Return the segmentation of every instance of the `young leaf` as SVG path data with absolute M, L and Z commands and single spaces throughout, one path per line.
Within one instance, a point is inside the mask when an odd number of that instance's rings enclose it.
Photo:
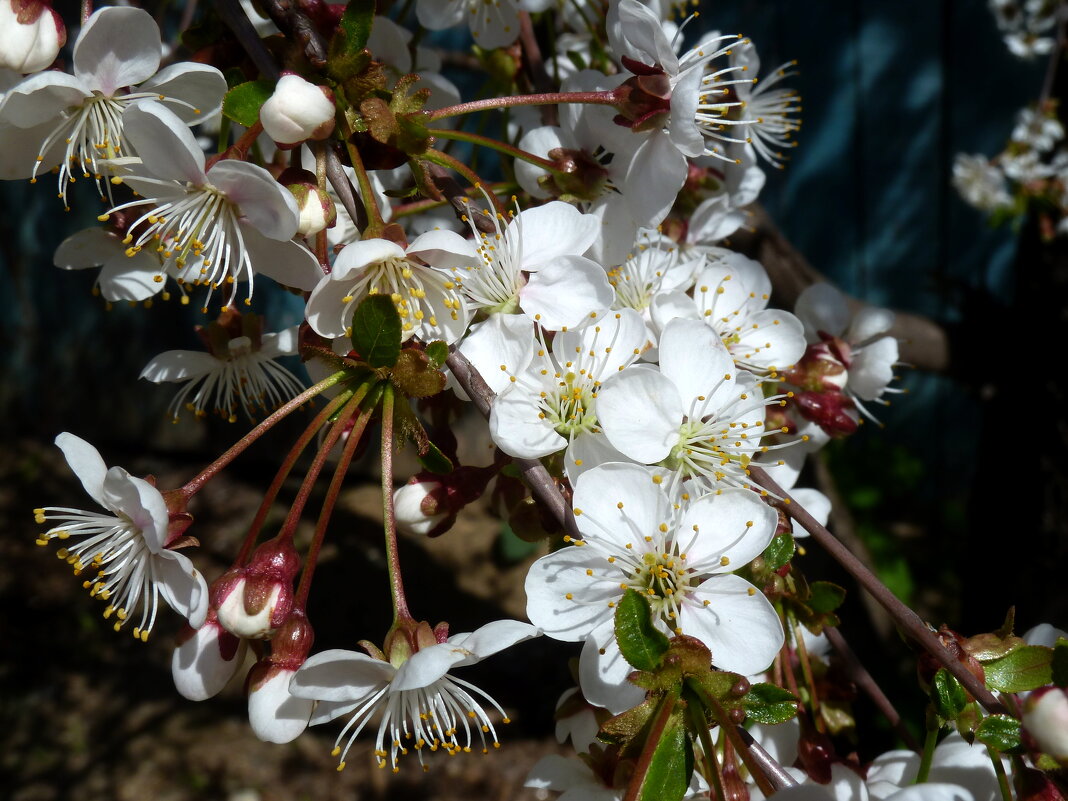
M 752 686 L 744 701 L 744 706 L 747 718 L 758 723 L 773 725 L 782 723 L 794 717 L 797 713 L 797 698 L 790 692 L 773 684 L 759 683 Z
M 639 670 L 652 671 L 658 666 L 660 659 L 667 650 L 669 645 L 668 638 L 654 626 L 649 605 L 646 599 L 634 590 L 627 590 L 617 607 L 615 614 L 615 634 L 622 654 L 629 664 Z
M 444 341 L 436 340 L 427 344 L 425 349 L 426 355 L 431 365 L 435 368 L 440 368 L 445 362 L 449 354 L 449 347 Z
M 814 610 L 821 613 L 833 612 L 844 602 L 846 595 L 846 589 L 830 582 L 816 581 L 810 584 L 811 596 L 807 604 Z
M 452 462 L 432 442 L 428 442 L 427 452 L 418 455 L 419 462 L 425 469 L 436 474 L 445 475 L 452 472 L 453 468 Z
M 770 570 L 777 570 L 790 562 L 795 552 L 795 543 L 791 532 L 784 532 L 773 539 L 764 552 L 763 556 Z
M 674 714 L 658 742 L 644 779 L 639 797 L 640 801 L 680 801 L 687 791 L 693 770 L 694 761 L 692 744 L 688 737 L 681 716 Z
M 223 101 L 222 112 L 226 117 L 242 126 L 251 127 L 258 121 L 260 108 L 273 93 L 274 87 L 272 82 L 264 80 L 257 80 L 240 84 L 226 93 Z
M 1025 645 L 1014 650 L 1004 657 L 983 664 L 987 686 L 995 691 L 1015 693 L 1032 690 L 1050 683 L 1052 679 L 1052 669 L 1053 649 L 1042 646 Z
M 1001 752 L 1019 752 L 1021 748 L 1021 725 L 1020 721 L 1010 716 L 998 714 L 984 718 L 975 731 L 976 738 L 981 742 Z
M 945 668 L 940 668 L 935 675 L 932 687 L 932 699 L 937 713 L 943 720 L 954 720 L 961 714 L 968 702 L 967 693 L 957 679 L 947 672 Z
M 391 299 L 386 295 L 370 295 L 363 300 L 355 311 L 352 322 L 352 341 L 353 347 L 363 360 L 372 367 L 378 368 L 394 366 L 400 354 L 402 330 L 401 320 Z
M 365 48 L 371 32 L 376 8 L 375 0 L 351 0 L 347 4 L 339 23 L 339 31 L 344 37 L 344 53 L 353 54 Z

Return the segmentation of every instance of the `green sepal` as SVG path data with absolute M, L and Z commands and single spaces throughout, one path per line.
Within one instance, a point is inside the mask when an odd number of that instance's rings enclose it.
M 1024 645 L 1015 649 L 1005 656 L 992 661 L 983 663 L 986 684 L 989 688 L 997 691 L 1014 693 L 1033 690 L 1050 683 L 1052 679 L 1053 649 L 1047 647 L 1034 645 Z
M 338 31 L 330 45 L 332 49 L 336 48 L 339 55 L 354 55 L 366 47 L 373 25 L 376 8 L 376 0 L 349 0 L 338 24 Z
M 1068 687 L 1068 639 L 1062 638 L 1058 639 L 1054 646 L 1051 664 L 1051 679 L 1053 684 L 1059 687 Z
M 794 538 L 791 533 L 787 531 L 773 538 L 763 554 L 768 569 L 777 570 L 790 562 L 796 550 Z
M 231 120 L 245 127 L 252 127 L 258 121 L 260 108 L 272 94 L 274 90 L 273 82 L 265 80 L 243 82 L 227 92 L 223 100 L 222 113 Z
M 617 607 L 614 616 L 615 634 L 621 653 L 630 665 L 641 671 L 653 671 L 660 663 L 661 657 L 667 652 L 669 644 L 668 638 L 656 628 L 653 622 L 650 605 L 638 592 L 628 588 Z
M 1024 640 L 1013 634 L 1015 611 L 1014 607 L 1010 607 L 1002 626 L 994 632 L 984 633 L 967 638 L 963 643 L 964 648 L 970 656 L 981 662 L 993 660 L 1006 655 L 1019 646 L 1024 644 Z
M 659 699 L 653 698 L 647 698 L 636 706 L 610 718 L 600 727 L 597 737 L 602 742 L 614 745 L 625 745 L 635 739 L 646 726 L 659 705 Z
M 445 362 L 449 354 L 449 347 L 444 341 L 436 340 L 427 344 L 425 349 L 427 358 L 432 366 L 439 369 Z
M 832 613 L 844 602 L 846 595 L 846 590 L 840 586 L 830 582 L 822 581 L 814 581 L 809 586 L 811 594 L 807 602 L 808 606 L 813 610 L 822 614 Z
M 451 473 L 453 469 L 453 464 L 449 458 L 432 442 L 428 441 L 427 445 L 426 452 L 418 455 L 419 462 L 425 469 L 435 474 L 444 475 Z
M 944 668 L 940 668 L 934 676 L 931 695 L 935 710 L 939 717 L 944 721 L 955 720 L 963 711 L 968 702 L 968 694 L 958 680 Z
M 353 316 L 351 338 L 353 347 L 363 361 L 374 368 L 389 368 L 395 366 L 401 350 L 402 324 L 393 302 L 388 295 L 377 294 L 366 297 L 358 306 Z
M 758 723 L 773 725 L 785 722 L 796 716 L 797 712 L 798 699 L 790 692 L 778 686 L 768 683 L 758 683 L 753 685 L 744 699 L 743 704 L 747 718 Z
M 639 796 L 639 801 L 680 801 L 688 789 L 694 766 L 694 757 L 692 743 L 688 736 L 681 713 L 675 712 L 671 717 L 656 746 L 643 781 Z
M 976 739 L 1002 753 L 1023 753 L 1021 738 L 1021 724 L 1019 720 L 1007 715 L 998 714 L 989 716 L 983 719 L 974 731 Z

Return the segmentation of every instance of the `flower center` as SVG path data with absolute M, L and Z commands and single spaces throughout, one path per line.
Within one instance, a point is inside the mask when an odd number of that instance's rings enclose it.
M 642 594 L 649 603 L 654 615 L 662 618 L 678 632 L 678 614 L 680 605 L 694 587 L 700 584 L 699 577 L 694 571 L 687 567 L 685 554 L 679 555 L 667 552 L 648 552 L 643 554 L 641 560 L 633 569 L 625 583 L 629 589 L 633 589 Z
M 598 431 L 596 415 L 593 410 L 597 384 L 585 369 L 577 373 L 569 371 L 559 378 L 557 391 L 543 394 L 539 405 L 542 411 L 538 416 L 550 421 L 557 433 L 569 440 L 579 433 Z

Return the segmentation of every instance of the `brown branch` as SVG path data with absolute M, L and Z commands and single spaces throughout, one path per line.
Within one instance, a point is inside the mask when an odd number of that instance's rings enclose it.
M 749 206 L 752 213 L 751 230 L 742 230 L 731 236 L 730 244 L 733 248 L 760 262 L 766 269 L 774 289 L 776 302 L 780 308 L 792 309 L 800 293 L 810 285 L 821 282 L 828 282 L 783 235 L 760 204 Z M 906 312 L 896 312 L 895 322 L 889 333 L 900 341 L 900 360 L 919 369 L 940 372 L 949 368 L 951 355 L 948 334 L 939 324 L 923 316 Z M 847 296 L 848 305 L 854 311 L 864 305 L 861 301 Z

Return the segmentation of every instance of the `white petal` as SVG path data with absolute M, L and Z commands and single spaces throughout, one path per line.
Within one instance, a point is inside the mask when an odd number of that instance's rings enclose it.
M 591 783 L 590 769 L 581 761 L 577 759 L 571 759 L 555 754 L 551 754 L 539 760 L 531 770 L 523 786 L 534 788 L 553 790 L 558 792 L 565 791 L 576 786 Z
M 522 458 L 539 458 L 561 450 L 566 446 L 567 440 L 556 431 L 550 421 L 538 417 L 540 412 L 539 399 L 516 386 L 500 395 L 493 401 L 489 423 L 490 434 L 497 446 L 510 455 Z
M 101 9 L 92 15 L 82 29 L 73 50 L 74 74 L 93 88 L 102 91 L 105 96 L 113 96 L 117 89 L 138 84 L 155 74 L 159 66 L 161 55 L 161 43 L 159 30 L 151 15 L 142 9 L 116 6 Z
M 487 320 L 472 326 L 471 331 L 459 346 L 459 350 L 475 367 L 494 393 L 501 393 L 510 386 L 512 377 L 520 375 L 529 365 L 533 357 L 534 347 L 533 324 L 524 314 L 491 314 Z
M 855 356 L 848 370 L 847 388 L 861 399 L 867 401 L 876 399 L 880 396 L 894 377 L 893 366 L 898 358 L 898 344 L 895 338 L 885 337 L 865 345 Z
M 647 464 L 658 462 L 666 457 L 677 442 L 684 412 L 678 391 L 670 380 L 654 370 L 641 366 L 633 366 L 606 380 L 597 397 L 597 416 L 604 432 L 613 446 L 628 457 Z
M 222 366 L 219 360 L 210 354 L 202 351 L 175 350 L 165 352 L 154 357 L 143 369 L 139 377 L 155 383 L 183 381 L 219 370 Z
M 646 550 L 644 537 L 656 533 L 659 526 L 672 517 L 671 501 L 658 483 L 654 483 L 654 471 L 644 466 L 625 463 L 612 463 L 599 466 L 583 474 L 575 489 L 573 502 L 576 509 L 578 527 L 585 537 L 612 544 L 621 550 L 635 547 L 638 553 Z
M 240 224 L 243 239 L 255 272 L 267 276 L 282 285 L 308 291 L 315 289 L 324 275 L 317 259 L 306 247 L 293 240 L 278 241 L 265 236 L 256 228 L 242 220 Z
M 602 624 L 612 621 L 613 611 L 608 604 L 619 599 L 622 593 L 619 587 L 619 570 L 606 562 L 603 556 L 596 554 L 587 546 L 570 546 L 541 558 L 532 565 L 525 580 L 525 590 L 527 598 L 526 616 L 547 636 L 561 641 L 580 641 Z M 593 577 L 587 574 L 587 570 L 595 570 Z
M 895 314 L 889 310 L 870 306 L 866 306 L 857 311 L 847 330 L 844 338 L 852 344 L 860 344 L 889 332 L 895 322 Z
M 55 444 L 61 449 L 69 466 L 81 482 L 87 494 L 102 506 L 106 507 L 106 497 L 103 490 L 104 480 L 108 470 L 102 458 L 96 448 L 86 441 L 72 434 L 65 432 L 56 437 Z
M 194 634 L 174 649 L 171 662 L 172 676 L 177 690 L 185 698 L 195 701 L 202 701 L 217 695 L 233 677 L 242 664 L 248 641 L 239 639 L 223 629 L 213 620 L 197 628 Z
M 664 220 L 688 174 L 688 163 L 685 156 L 679 152 L 668 136 L 660 132 L 654 132 L 638 148 L 626 174 L 624 194 L 629 202 L 631 214 L 640 225 L 654 227 Z
M 181 62 L 166 67 L 139 87 L 142 91 L 146 91 L 183 101 L 183 103 L 167 103 L 167 107 L 188 125 L 198 125 L 219 108 L 227 88 L 225 79 L 219 70 L 209 65 L 192 62 Z
M 699 638 L 712 652 L 713 664 L 724 670 L 750 675 L 763 671 L 770 665 L 784 642 L 784 634 L 777 613 L 765 596 L 748 582 L 736 575 L 714 575 L 696 589 L 692 597 L 698 605 L 688 603 L 683 605 L 680 615 L 680 624 L 684 633 Z M 711 603 L 706 608 L 699 605 L 706 599 Z
M 645 695 L 645 691 L 628 681 L 627 677 L 634 669 L 623 657 L 615 640 L 613 627 L 611 623 L 603 626 L 586 639 L 580 656 L 579 673 L 582 692 L 591 704 L 607 708 L 613 714 L 618 714 L 640 703 Z
M 9 125 L 24 129 L 34 128 L 44 122 L 53 125 L 67 108 L 81 105 L 84 100 L 91 95 L 91 89 L 77 78 L 62 72 L 50 70 L 29 76 L 10 90 L 3 98 L 3 102 L 0 106 L 0 118 Z M 42 138 L 38 138 L 35 150 L 40 147 Z
M 97 281 L 102 296 L 109 301 L 143 301 L 159 293 L 164 287 L 162 271 L 163 267 L 156 253 L 143 249 L 128 258 L 122 251 L 113 254 L 103 265 Z
M 419 649 L 397 669 L 396 676 L 390 684 L 390 693 L 425 688 L 437 681 L 447 674 L 450 668 L 467 658 L 468 654 L 465 650 L 450 643 L 442 643 Z
M 225 159 L 216 163 L 208 172 L 208 180 L 226 194 L 227 198 L 238 206 L 243 217 L 263 235 L 271 240 L 286 241 L 295 235 L 299 221 L 299 211 L 292 193 L 276 181 L 267 170 L 256 165 L 233 159 Z
M 508 236 L 519 235 L 522 256 L 521 269 L 532 272 L 542 269 L 552 261 L 563 256 L 577 256 L 585 252 L 598 236 L 601 221 L 590 215 L 584 214 L 570 204 L 559 201 L 552 201 L 544 205 L 522 211 L 509 227 Z
M 563 130 L 556 126 L 543 126 L 526 132 L 517 145 L 520 149 L 543 158 L 548 158 L 549 151 L 564 146 Z M 538 182 L 540 178 L 549 174 L 544 168 L 516 158 L 514 165 L 516 180 L 525 191 L 537 198 L 547 198 L 551 196 Z
M 797 488 L 789 491 L 792 498 L 821 524 L 826 526 L 831 509 L 831 503 L 829 498 L 818 490 L 805 488 Z M 794 530 L 793 537 L 798 538 L 810 536 L 810 532 L 803 528 L 798 521 L 794 520 L 793 525 Z
M 359 701 L 393 679 L 397 671 L 390 663 L 373 658 L 364 653 L 338 649 L 333 649 L 311 655 L 291 679 L 289 690 L 294 696 L 322 701 L 339 702 Z
M 798 296 L 793 312 L 804 324 L 808 342 L 819 342 L 818 332 L 822 331 L 837 337 L 844 332 L 850 316 L 845 300 L 841 293 L 831 285 L 820 282 L 807 288 Z
M 790 368 L 802 357 L 806 349 L 806 343 L 803 325 L 798 318 L 788 312 L 772 309 L 767 309 L 748 315 L 738 334 L 740 340 L 729 349 L 739 364 L 751 365 L 750 369 L 779 370 Z
M 626 456 L 614 448 L 603 433 L 588 433 L 584 432 L 577 435 L 568 446 L 565 453 L 565 471 L 570 482 L 573 487 L 577 484 L 579 477 L 589 470 L 602 464 L 610 462 L 620 462 L 625 463 L 629 461 Z
M 719 566 L 704 569 L 714 572 L 726 572 L 740 569 L 762 553 L 773 538 L 778 519 L 776 511 L 761 501 L 757 493 L 742 489 L 724 489 L 721 493 L 706 496 L 693 501 L 686 510 L 679 524 L 680 547 L 688 554 L 690 563 L 696 565 L 713 561 L 720 562 Z M 723 566 L 721 557 L 726 557 L 729 561 Z
M 160 594 L 172 609 L 185 617 L 191 627 L 198 628 L 204 625 L 208 608 L 209 592 L 205 579 L 188 558 L 174 551 L 164 550 L 152 557 L 152 566 Z
M 724 376 L 735 372 L 733 360 L 717 333 L 702 322 L 680 318 L 671 321 L 665 326 L 659 342 L 661 373 L 675 385 L 684 408 L 688 409 L 699 396 L 707 398 L 714 396 L 714 390 Z
M 124 135 L 144 162 L 144 169 L 159 178 L 187 182 L 197 186 L 203 186 L 207 180 L 204 171 L 204 156 L 190 129 L 172 112 L 157 102 L 145 102 L 127 108 L 123 115 L 123 125 Z
M 524 312 L 548 330 L 560 330 L 565 327 L 576 327 L 592 313 L 609 308 L 614 298 L 614 293 L 604 270 L 594 262 L 581 256 L 562 256 L 543 266 L 538 272 L 532 273 L 529 281 L 520 291 L 520 304 Z
M 408 254 L 420 258 L 432 267 L 439 269 L 461 269 L 468 266 L 480 265 L 480 259 L 473 243 L 453 231 L 445 230 L 432 230 L 424 233 L 414 239 L 406 250 Z
M 458 634 L 449 638 L 448 643 L 469 652 L 469 656 L 457 662 L 456 667 L 475 663 L 511 646 L 539 635 L 536 626 L 516 620 L 499 620 L 486 624 L 470 634 Z
M 169 517 L 166 505 L 160 492 L 145 480 L 131 476 L 126 470 L 120 467 L 113 467 L 108 470 L 103 482 L 103 492 L 107 507 L 128 517 L 135 526 L 140 529 L 147 545 L 153 553 L 158 553 L 162 548 L 166 537 Z
M 308 725 L 314 704 L 313 700 L 291 696 L 288 688 L 293 671 L 280 670 L 257 687 L 251 689 L 248 699 L 248 710 L 250 726 L 257 737 L 262 741 L 280 744 L 291 742 L 302 733 Z

